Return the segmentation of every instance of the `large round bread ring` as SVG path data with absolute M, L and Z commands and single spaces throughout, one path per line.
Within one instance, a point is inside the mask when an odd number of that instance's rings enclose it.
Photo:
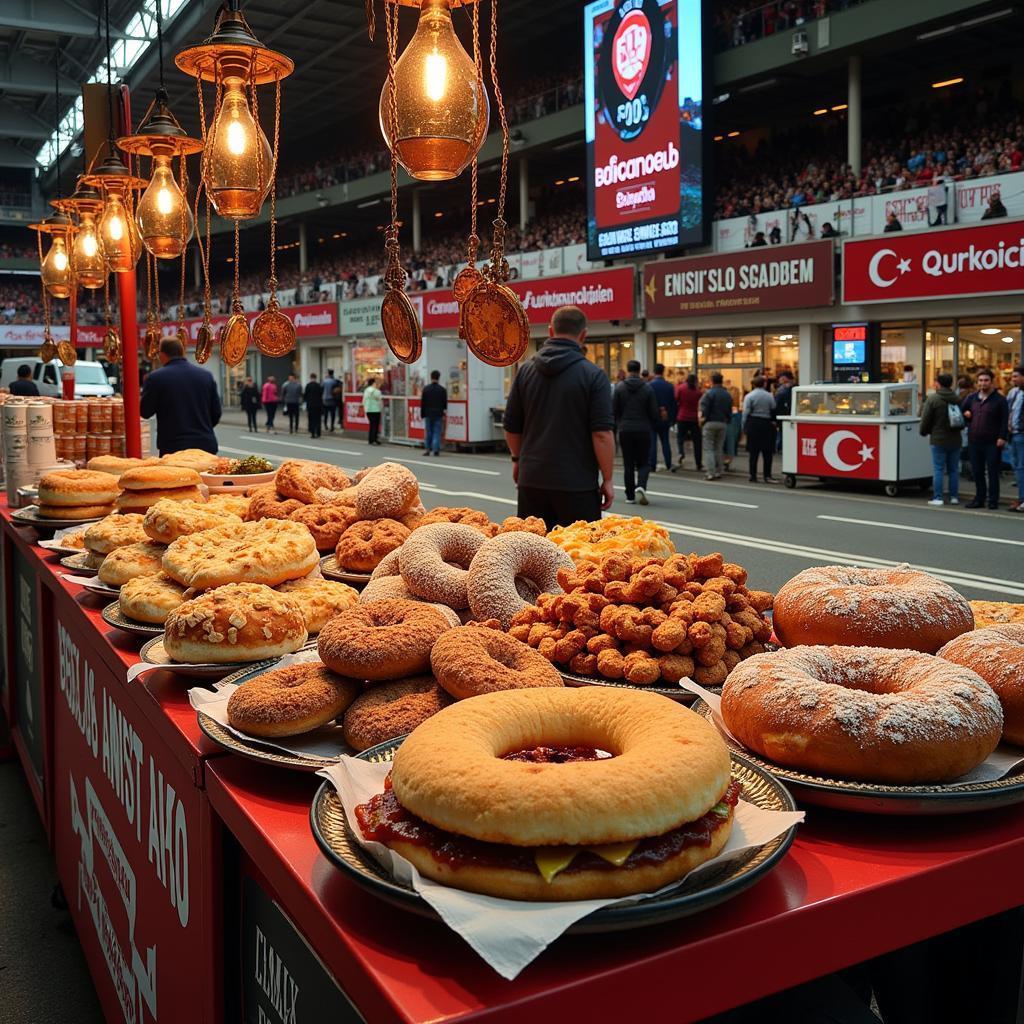
M 469 607 L 467 588 L 468 568 L 485 539 L 481 532 L 467 525 L 438 522 L 418 528 L 412 532 L 399 550 L 399 564 L 401 576 L 409 590 L 421 597 L 450 607 L 457 610 Z
M 587 687 L 526 689 L 487 694 L 452 705 L 419 726 L 395 753 L 391 778 L 396 797 L 405 808 L 435 826 L 480 840 L 521 846 L 602 844 L 659 835 L 702 816 L 723 796 L 730 779 L 730 757 L 724 742 L 712 725 L 668 698 L 640 691 Z M 541 746 L 579 746 L 609 751 L 614 757 L 561 764 L 536 764 L 502 759 L 504 755 Z
M 371 579 L 359 594 L 358 603 L 363 604 L 388 600 L 402 600 L 420 602 L 440 611 L 452 627 L 463 625 L 459 613 L 447 606 L 432 602 L 409 591 L 400 576 L 384 576 L 377 579 Z
M 726 680 L 722 696 L 722 715 L 733 736 L 752 751 L 780 765 L 848 780 L 897 784 L 935 783 L 957 779 L 979 764 L 996 748 L 1002 732 L 1003 716 L 998 697 L 989 685 L 971 670 L 927 654 L 876 648 L 815 646 L 756 655 L 737 665 Z
M 890 569 L 841 566 L 814 567 L 801 572 L 780 589 L 773 604 L 773 625 L 777 638 L 786 648 L 802 645 L 843 645 L 912 650 L 933 654 L 948 641 L 974 627 L 973 613 L 967 600 L 946 583 L 903 564 Z
M 400 600 L 385 600 L 356 605 L 341 612 L 327 623 L 319 634 L 318 651 L 322 662 L 338 674 L 365 680 L 384 680 L 419 674 L 429 670 L 430 652 L 437 638 L 451 627 L 449 620 L 437 609 L 426 603 Z
M 464 625 L 450 630 L 438 639 L 431 653 L 431 666 L 438 683 L 455 698 L 462 699 L 496 691 L 537 687 L 562 687 L 564 683 L 561 675 L 548 659 L 526 644 L 497 630 L 479 626 Z
M 528 604 L 517 590 L 517 577 L 521 577 L 536 586 L 538 593 L 561 593 L 562 589 L 557 580 L 558 569 L 574 570 L 576 564 L 562 548 L 545 538 L 530 533 L 514 532 L 499 535 L 483 542 L 471 564 L 467 582 L 469 606 L 478 621 L 497 619 L 507 632 L 515 614 Z
M 401 575 L 399 561 L 401 548 L 399 547 L 388 553 L 371 573 L 371 581 L 384 577 L 395 577 Z

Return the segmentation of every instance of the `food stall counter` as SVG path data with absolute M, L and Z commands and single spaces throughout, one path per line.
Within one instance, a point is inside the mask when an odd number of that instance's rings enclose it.
M 1024 888 L 1018 868 L 1024 852 L 1024 807 L 946 818 L 883 818 L 811 808 L 786 858 L 753 888 L 714 909 L 670 923 L 626 932 L 563 936 L 512 981 L 504 981 L 446 926 L 393 907 L 354 884 L 320 854 L 310 828 L 310 807 L 319 779 L 229 758 L 209 762 L 206 787 L 214 810 L 237 841 L 242 921 L 259 919 L 244 906 L 254 896 L 287 916 L 285 928 L 298 932 L 294 957 L 310 946 L 324 976 L 318 981 L 367 1021 L 521 1021 L 525 1019 L 639 1019 L 673 1005 L 673 1020 L 694 1021 L 1023 903 Z M 260 935 L 255 926 L 239 928 L 238 970 L 258 969 Z M 260 988 L 242 976 L 232 987 L 257 999 Z M 295 973 L 309 975 L 310 965 L 296 964 Z

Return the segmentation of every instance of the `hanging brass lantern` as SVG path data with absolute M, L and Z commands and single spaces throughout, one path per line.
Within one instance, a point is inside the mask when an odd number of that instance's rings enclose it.
M 75 228 L 69 217 L 61 211 L 29 227 L 37 232 L 39 243 L 41 282 L 47 296 L 60 299 L 68 298 L 74 287 L 74 276 L 70 258 L 70 251 Z M 50 248 L 44 253 L 42 247 L 42 235 L 49 235 L 51 239 Z
M 78 222 L 71 253 L 72 269 L 77 283 L 87 289 L 94 290 L 102 287 L 107 275 L 107 271 L 96 222 L 96 217 L 103 209 L 103 199 L 94 187 L 86 185 L 80 177 L 75 191 L 69 198 L 52 201 L 54 206 Z
M 147 184 L 146 180 L 131 174 L 128 168 L 117 153 L 113 152 L 91 172 L 82 178 L 85 183 L 99 189 L 103 198 L 103 206 L 98 225 L 99 237 L 108 271 L 118 273 L 133 270 L 142 252 L 142 245 L 135 222 L 133 190 L 144 188 Z

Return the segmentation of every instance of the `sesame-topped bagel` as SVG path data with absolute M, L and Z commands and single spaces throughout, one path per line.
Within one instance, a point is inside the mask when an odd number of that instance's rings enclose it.
M 343 611 L 327 623 L 319 635 L 318 650 L 322 662 L 338 674 L 366 680 L 387 680 L 420 673 L 429 670 L 430 652 L 435 642 L 451 625 L 442 612 L 426 603 L 400 600 L 386 600 L 357 605 Z
M 487 694 L 451 705 L 416 729 L 396 752 L 392 773 L 393 789 L 402 806 L 433 825 L 482 841 L 523 846 L 604 844 L 660 835 L 706 813 L 721 798 L 730 780 L 730 757 L 724 742 L 712 725 L 668 698 L 639 691 L 588 688 L 540 688 Z M 543 747 L 587 746 L 612 753 L 611 758 L 560 764 L 537 764 L 505 759 L 506 754 Z
M 1004 723 L 1000 702 L 993 689 L 973 671 L 936 657 L 912 651 L 862 647 L 814 646 L 755 655 L 735 666 L 724 684 L 721 713 L 732 734 L 749 749 L 780 765 L 850 780 L 897 784 L 935 783 L 958 779 L 983 761 L 998 744 Z
M 833 644 L 911 650 L 932 654 L 950 640 L 974 627 L 973 613 L 967 600 L 950 586 L 928 574 L 903 565 L 891 569 L 842 566 L 813 567 L 799 573 L 779 590 L 773 605 L 773 624 L 776 636 L 784 646 Z
M 469 606 L 475 618 L 482 621 L 494 618 L 500 622 L 503 629 L 508 630 L 514 615 L 528 604 L 517 590 L 517 576 L 535 586 L 538 594 L 563 592 L 557 580 L 558 570 L 563 568 L 572 571 L 575 566 L 570 556 L 554 543 L 533 533 L 509 532 L 486 540 L 477 552 L 469 569 L 467 584 Z
M 444 522 L 437 522 L 414 530 L 399 550 L 399 564 L 401 576 L 409 590 L 421 597 L 459 610 L 469 607 L 467 587 L 469 565 L 486 538 L 480 531 L 468 525 Z

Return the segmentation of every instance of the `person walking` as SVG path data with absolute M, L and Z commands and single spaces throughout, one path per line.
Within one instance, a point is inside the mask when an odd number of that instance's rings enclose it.
M 699 411 L 702 423 L 702 442 L 707 469 L 706 480 L 720 479 L 724 470 L 724 449 L 726 432 L 732 416 L 733 404 L 731 395 L 723 386 L 723 376 L 719 371 L 711 374 L 711 387 L 702 394 L 699 403 Z
M 641 363 L 631 359 L 627 364 L 627 378 L 615 385 L 612 401 L 612 408 L 619 444 L 623 459 L 626 503 L 649 504 L 646 491 L 649 473 L 649 455 L 652 433 L 659 426 L 660 414 L 656 396 L 652 386 L 640 377 Z
M 446 390 L 440 383 L 440 371 L 434 370 L 430 374 L 431 382 L 422 389 L 420 407 L 425 436 L 424 455 L 439 456 L 448 399 Z
M 534 356 L 523 363 L 512 382 L 504 415 L 504 432 L 513 463 L 512 475 L 518 489 L 517 507 L 520 518 L 534 515 L 543 519 L 549 529 L 581 520 L 594 521 L 613 503 L 614 424 L 609 379 L 602 369 L 587 359 L 582 347 L 587 335 L 587 316 L 575 305 L 557 308 L 549 326 L 549 339 Z
M 951 374 L 942 373 L 937 375 L 935 389 L 926 399 L 921 409 L 920 434 L 929 438 L 933 465 L 933 497 L 927 504 L 934 506 L 944 506 L 944 477 L 949 476 L 949 504 L 959 505 L 959 468 L 963 429 L 966 421 L 960 408 L 957 394 L 953 389 L 953 378 Z
M 650 452 L 649 457 L 650 471 L 657 472 L 658 446 L 660 442 L 666 469 L 672 470 L 673 464 L 670 436 L 672 425 L 676 420 L 676 411 L 675 388 L 664 377 L 664 364 L 655 364 L 655 372 L 649 383 L 655 395 L 658 406 L 658 418 L 650 437 L 649 448 Z
M 274 421 L 279 401 L 279 393 L 275 377 L 271 375 L 266 378 L 261 394 L 261 401 L 266 413 L 266 431 L 276 433 L 274 426 Z
M 1000 492 L 1000 473 L 1003 449 L 1008 435 L 1008 402 L 995 388 L 993 373 L 987 368 L 976 372 L 977 390 L 962 401 L 961 409 L 968 424 L 968 455 L 976 488 L 976 496 L 965 508 L 976 509 L 985 506 L 993 510 L 998 508 Z
M 369 422 L 368 445 L 380 445 L 379 436 L 381 417 L 383 405 L 383 400 L 382 392 L 376 386 L 376 378 L 369 378 L 362 399 L 363 408 Z
M 745 396 L 742 409 L 742 429 L 746 434 L 749 459 L 749 478 L 751 482 L 757 482 L 758 457 L 761 457 L 765 483 L 778 482 L 771 475 L 775 441 L 775 430 L 774 417 L 776 405 L 775 398 L 767 389 L 766 379 L 761 375 L 752 379 L 752 390 Z
M 18 367 L 16 380 L 12 381 L 9 387 L 10 394 L 15 396 L 32 397 L 39 397 L 39 392 L 38 387 L 32 379 L 32 368 L 27 364 L 23 364 Z
M 147 419 L 155 415 L 157 420 L 157 446 L 161 456 L 190 448 L 198 448 L 216 455 L 219 450 L 214 429 L 221 417 L 221 404 L 214 378 L 209 371 L 186 360 L 184 348 L 176 337 L 165 337 L 160 344 L 158 357 L 162 367 L 149 372 L 140 397 L 140 415 Z
M 678 384 L 675 390 L 677 434 L 677 441 L 679 453 L 678 467 L 682 467 L 685 459 L 685 446 L 687 439 L 691 440 L 696 468 L 698 472 L 703 470 L 701 433 L 699 423 L 699 412 L 700 400 L 703 393 L 698 384 L 697 374 L 690 373 L 685 381 Z
M 255 385 L 252 377 L 246 377 L 244 384 L 240 392 L 240 403 L 247 416 L 247 431 L 254 433 L 258 432 L 257 413 L 260 406 L 260 389 Z
M 311 373 L 309 380 L 305 388 L 304 393 L 310 437 L 315 439 L 321 437 L 321 424 L 323 405 L 323 390 L 316 373 Z
M 781 371 L 777 376 L 777 385 L 775 393 L 775 410 L 774 417 L 776 421 L 781 417 L 790 417 L 792 410 L 792 389 L 794 382 L 794 376 L 788 371 Z M 777 426 L 777 435 L 776 450 L 781 453 L 782 447 L 783 428 Z
M 335 418 L 338 406 L 335 390 L 338 385 L 333 369 L 328 369 L 322 384 L 322 395 L 323 413 L 326 427 L 329 432 L 335 432 Z
M 289 424 L 289 434 L 299 433 L 299 425 L 301 405 L 303 398 L 303 387 L 293 372 L 288 377 L 281 389 L 281 399 L 285 406 Z
M 1011 503 L 1008 510 L 1019 513 L 1024 513 L 1024 364 L 1014 367 L 1011 376 L 1011 388 L 1007 395 L 1010 457 L 1015 476 L 1018 494 L 1016 501 Z

